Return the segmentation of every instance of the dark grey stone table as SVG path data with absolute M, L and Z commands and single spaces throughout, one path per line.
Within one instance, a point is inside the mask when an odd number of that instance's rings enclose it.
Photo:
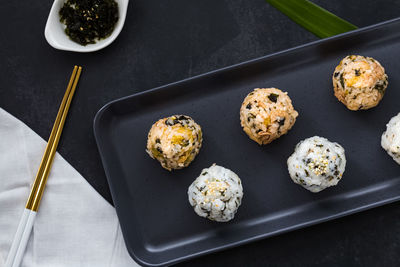
M 111 100 L 230 65 L 316 40 L 315 36 L 298 26 L 262 0 L 177 0 L 173 1 L 149 0 L 131 0 L 125 26 L 119 38 L 109 47 L 96 53 L 80 54 L 55 50 L 45 42 L 43 31 L 52 1 L 4 1 L 0 2 L 0 60 L 0 106 L 23 121 L 41 136 L 47 140 L 73 64 L 79 64 L 85 67 L 60 144 L 59 151 L 89 182 L 104 198 L 111 202 L 110 194 L 92 133 L 92 121 L 97 110 Z M 179 264 L 183 266 L 395 266 L 400 266 L 400 203 L 389 205 L 247 245 Z M 400 1 L 394 0 L 375 1 L 355 0 L 319 1 L 315 2 L 360 27 L 369 25 L 399 16 Z

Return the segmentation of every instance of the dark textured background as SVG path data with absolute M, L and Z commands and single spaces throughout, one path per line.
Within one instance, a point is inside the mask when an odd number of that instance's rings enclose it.
M 103 171 L 92 132 L 92 121 L 97 110 L 110 100 L 254 58 L 316 40 L 315 36 L 298 26 L 262 0 L 247 1 L 243 0 L 177 0 L 173 1 L 147 0 L 131 0 L 124 28 L 117 40 L 109 47 L 96 53 L 82 54 L 58 51 L 49 46 L 44 38 L 43 33 L 51 1 L 0 1 L 0 21 L 2 26 L 0 32 L 0 106 L 23 121 L 41 136 L 47 139 L 73 65 L 79 64 L 85 67 L 65 128 L 59 151 L 107 200 L 111 201 L 107 183 Z M 277 266 L 400 266 L 400 203 L 389 205 L 247 245 L 182 263 L 181 266 Z M 313 1 L 360 27 L 366 26 L 399 16 L 400 0 L 373 1 L 355 0 L 321 1 Z

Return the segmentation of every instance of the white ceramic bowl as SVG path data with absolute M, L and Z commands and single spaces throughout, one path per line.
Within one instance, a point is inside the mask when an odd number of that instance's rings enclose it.
M 64 4 L 65 0 L 55 0 L 50 11 L 48 19 L 45 28 L 45 37 L 48 43 L 53 47 L 57 49 L 62 50 L 78 52 L 91 52 L 99 50 L 107 46 L 113 42 L 117 37 L 121 31 L 123 27 L 125 21 L 129 0 L 114 0 L 118 3 L 119 13 L 119 18 L 117 22 L 113 31 L 110 36 L 102 40 L 98 41 L 94 44 L 89 44 L 85 46 L 79 44 L 73 41 L 68 37 L 64 31 L 65 27 L 60 21 L 59 11 Z

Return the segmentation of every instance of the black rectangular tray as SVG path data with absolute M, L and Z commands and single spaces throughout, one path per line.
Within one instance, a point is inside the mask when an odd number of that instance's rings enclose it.
M 400 59 L 400 19 L 390 21 L 295 48 L 120 99 L 107 104 L 96 115 L 94 126 L 95 135 L 128 251 L 138 263 L 149 266 L 168 265 L 194 257 L 336 218 L 400 199 L 400 166 L 393 161 L 380 146 L 380 138 L 389 119 L 400 111 Z M 336 187 L 314 194 L 293 183 L 288 174 L 286 161 L 299 141 L 315 135 L 322 136 L 339 143 L 346 149 L 347 165 L 342 181 Z M 299 115 L 296 123 L 290 132 L 267 146 L 259 146 L 240 129 L 239 110 L 244 97 L 256 87 L 276 87 L 288 92 Z M 352 112 L 334 98 L 331 77 L 335 66 L 348 54 L 359 54 L 374 57 L 384 66 L 389 77 L 389 84 L 385 97 L 377 107 L 366 111 Z M 145 153 L 147 134 L 152 124 L 158 119 L 174 114 L 185 114 L 194 118 L 202 127 L 204 134 L 203 147 L 194 162 L 187 168 L 171 172 L 165 170 Z M 213 162 L 235 171 L 242 180 L 244 191 L 243 201 L 234 220 L 227 223 L 216 223 L 197 216 L 188 202 L 187 189 L 203 168 L 209 167 Z

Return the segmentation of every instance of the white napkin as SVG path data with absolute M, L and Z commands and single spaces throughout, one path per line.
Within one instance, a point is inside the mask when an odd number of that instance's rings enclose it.
M 139 266 L 129 256 L 122 237 L 117 217 L 114 208 L 99 195 L 75 169 L 57 153 L 53 165 L 24 257 L 21 266 L 31 267 L 94 266 L 98 267 L 107 266 Z M 0 108 L 0 266 L 3 266 L 25 205 L 29 192 L 45 148 L 46 142 L 23 123 Z

